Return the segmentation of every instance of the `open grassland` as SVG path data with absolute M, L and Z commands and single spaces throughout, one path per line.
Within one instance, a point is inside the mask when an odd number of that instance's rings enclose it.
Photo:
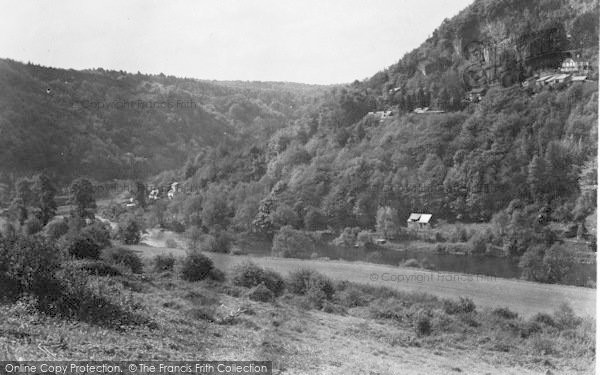
M 564 302 L 568 303 L 579 316 L 595 316 L 596 294 L 595 289 L 552 284 L 547 284 L 518 280 L 444 272 L 436 272 L 418 269 L 359 262 L 289 259 L 269 257 L 252 257 L 244 255 L 236 256 L 225 254 L 206 253 L 220 269 L 227 270 L 235 265 L 250 259 L 258 264 L 275 270 L 282 273 L 290 272 L 302 267 L 311 268 L 333 279 L 385 287 L 407 292 L 423 292 L 445 298 L 456 298 L 463 296 L 473 299 L 477 305 L 493 308 L 498 307 L 507 307 L 514 311 L 527 316 L 540 312 L 551 312 Z M 128 247 L 135 250 L 143 257 L 150 258 L 156 255 L 170 253 L 176 256 L 185 256 L 185 250 L 178 249 L 138 245 Z

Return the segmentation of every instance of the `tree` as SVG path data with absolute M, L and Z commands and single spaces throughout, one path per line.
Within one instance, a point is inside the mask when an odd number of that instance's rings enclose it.
M 551 283 L 558 283 L 562 281 L 564 277 L 568 275 L 571 270 L 575 260 L 573 252 L 569 249 L 558 243 L 556 243 L 548 249 L 544 255 L 543 262 L 547 281 Z
M 295 229 L 299 228 L 300 224 L 300 220 L 296 212 L 289 206 L 285 204 L 280 204 L 272 215 L 272 220 L 273 224 L 277 227 L 282 227 L 288 225 L 294 227 Z
M 135 186 L 135 199 L 140 207 L 145 208 L 146 206 L 147 187 L 140 181 L 136 181 Z
M 97 207 L 94 195 L 94 188 L 91 182 L 84 178 L 74 180 L 70 187 L 70 204 L 75 206 L 72 212 L 72 215 L 84 219 L 88 218 L 93 220 L 95 216 L 95 211 Z
M 532 281 L 544 281 L 546 278 L 546 273 L 544 267 L 543 261 L 545 250 L 545 246 L 538 244 L 529 247 L 525 253 L 521 257 L 519 263 L 519 267 L 522 271 L 521 276 L 524 279 Z
M 318 230 L 322 230 L 327 228 L 327 219 L 325 215 L 317 208 L 312 207 L 308 209 L 308 210 L 304 218 L 304 226 L 306 230 L 314 231 Z
M 397 235 L 400 229 L 399 221 L 396 209 L 388 206 L 380 207 L 377 212 L 376 225 L 377 231 L 381 233 L 385 238 L 392 238 Z
M 10 211 L 13 217 L 18 221 L 20 225 L 24 224 L 28 217 L 28 208 L 31 204 L 33 196 L 31 186 L 31 180 L 24 178 L 20 178 L 22 179 L 18 179 L 15 185 L 16 194 L 11 204 Z
M 126 244 L 130 245 L 139 243 L 141 238 L 141 229 L 138 223 L 135 218 L 131 216 L 127 218 L 123 222 L 119 224 L 118 231 L 118 237 Z
M 57 205 L 55 201 L 56 189 L 49 178 L 43 174 L 39 174 L 34 179 L 32 188 L 34 200 L 33 204 L 34 206 L 36 216 L 41 222 L 42 226 L 44 226 L 56 215 Z
M 529 164 L 528 171 L 528 175 L 527 182 L 528 182 L 532 198 L 538 201 L 542 199 L 543 194 L 547 188 L 547 171 L 548 167 L 544 158 L 540 158 L 538 155 L 534 155 L 534 156 Z

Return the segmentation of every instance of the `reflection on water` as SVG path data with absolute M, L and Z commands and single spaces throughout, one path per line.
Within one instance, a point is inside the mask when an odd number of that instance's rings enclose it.
M 484 275 L 505 278 L 520 278 L 521 271 L 518 265 L 519 259 L 513 258 L 482 256 L 472 256 L 452 254 L 439 254 L 431 251 L 415 250 L 393 250 L 381 247 L 374 250 L 368 250 L 362 247 L 341 247 L 330 245 L 325 245 L 318 248 L 318 256 L 349 261 L 363 261 L 397 266 L 410 259 L 415 259 L 428 268 L 437 271 L 442 271 Z M 564 282 L 565 284 L 583 286 L 590 280 L 596 281 L 596 264 L 576 264 Z M 266 255 L 263 251 L 262 255 Z

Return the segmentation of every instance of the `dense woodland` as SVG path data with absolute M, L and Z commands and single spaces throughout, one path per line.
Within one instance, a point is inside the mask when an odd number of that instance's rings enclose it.
M 493 230 L 481 234 L 479 240 L 504 248 L 508 255 L 524 255 L 534 269 L 561 234 L 554 229 L 558 225 L 578 225 L 582 237 L 595 241 L 598 87 L 598 5 L 592 1 L 558 1 L 479 0 L 453 18 L 445 21 L 422 45 L 385 70 L 364 81 L 329 87 L 282 83 L 214 82 L 101 70 L 85 71 L 61 70 L 6 60 L 0 61 L 0 161 L 3 168 L 4 201 L 23 211 L 17 179 L 43 171 L 61 188 L 80 175 L 98 181 L 133 179 L 148 185 L 165 186 L 176 181 L 182 186 L 174 199 L 140 203 L 147 212 L 148 225 L 179 225 L 202 232 L 259 232 L 272 237 L 282 228 L 291 237 L 295 230 L 350 229 L 387 231 L 397 226 L 395 236 L 411 212 L 431 212 L 437 220 L 493 223 Z M 479 103 L 464 101 L 468 89 L 460 75 L 467 63 L 462 46 L 478 39 L 505 45 L 550 28 L 561 31 L 558 45 L 564 53 L 533 64 L 517 58 L 502 60 L 502 71 L 511 71 L 512 79 L 491 85 Z M 578 54 L 592 63 L 591 82 L 546 88 L 537 92 L 523 89 L 519 83 L 542 69 L 554 69 L 567 54 Z M 192 102 L 195 108 L 108 108 L 89 104 L 121 101 Z M 445 111 L 438 114 L 415 114 L 412 109 L 426 106 Z M 392 117 L 383 119 L 368 112 L 393 110 Z M 111 208 L 117 217 L 122 208 Z

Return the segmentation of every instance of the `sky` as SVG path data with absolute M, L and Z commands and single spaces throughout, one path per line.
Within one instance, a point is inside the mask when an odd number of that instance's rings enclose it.
M 0 57 L 60 68 L 87 69 L 100 67 L 106 69 L 219 80 L 285 81 L 320 84 L 346 83 L 366 78 L 396 62 L 406 53 L 420 45 L 445 18 L 451 18 L 473 0 L 189 0 L 156 1 L 152 0 L 57 0 L 0 0 Z

